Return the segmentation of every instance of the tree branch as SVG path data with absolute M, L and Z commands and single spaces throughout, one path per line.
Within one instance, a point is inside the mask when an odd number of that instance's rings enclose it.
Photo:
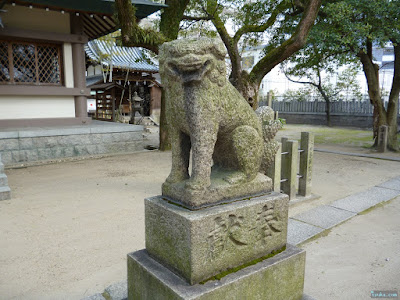
M 133 47 L 142 47 L 150 50 L 158 54 L 158 47 L 163 43 L 168 40 L 160 33 L 150 29 L 144 29 L 138 26 L 135 14 L 137 9 L 132 5 L 130 0 L 115 0 L 116 9 L 119 23 L 121 30 L 121 41 L 124 46 Z
M 317 88 L 318 88 L 318 85 L 312 82 L 308 81 L 299 81 L 292 79 L 287 75 L 285 71 L 284 70 L 284 74 L 289 81 L 296 83 L 304 84 L 308 84 L 313 86 Z
M 289 39 L 284 42 L 278 47 L 269 52 L 266 56 L 261 59 L 253 68 L 250 74 L 250 78 L 254 83 L 259 84 L 264 76 L 274 67 L 286 59 L 305 45 L 307 37 L 313 25 L 321 5 L 322 0 L 309 0 L 302 18 L 296 29 L 295 33 Z
M 210 16 L 190 16 L 184 15 L 182 19 L 182 20 L 193 21 L 212 20 L 211 19 L 213 18 Z
M 273 25 L 275 22 L 277 17 L 284 9 L 289 7 L 289 5 L 286 1 L 282 1 L 274 10 L 271 14 L 271 15 L 265 23 L 260 25 L 245 25 L 239 29 L 236 33 L 233 38 L 234 42 L 238 42 L 239 40 L 244 34 L 252 32 L 262 32 Z

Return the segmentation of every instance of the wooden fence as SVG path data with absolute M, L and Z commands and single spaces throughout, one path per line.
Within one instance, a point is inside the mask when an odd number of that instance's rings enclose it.
M 272 109 L 275 111 L 284 112 L 292 112 L 315 113 L 325 113 L 326 107 L 326 101 L 299 101 L 295 100 L 289 101 L 276 101 L 270 101 Z M 348 101 L 339 100 L 330 103 L 330 113 L 334 114 L 365 115 L 373 115 L 373 107 L 368 100 L 358 101 L 354 100 L 352 101 Z M 259 102 L 259 106 L 268 105 L 268 100 L 264 100 Z M 388 102 L 384 102 L 385 109 L 387 109 Z M 398 113 L 400 116 L 400 106 Z
M 318 101 L 314 102 L 296 101 L 285 102 L 273 101 L 272 104 L 272 109 L 276 111 L 285 112 L 308 112 L 325 113 L 326 107 L 326 102 L 322 102 Z M 354 101 L 339 101 L 337 102 L 331 102 L 330 109 L 330 113 L 355 114 L 373 114 L 373 106 L 368 102 Z
M 276 154 L 274 162 L 268 171 L 268 176 L 272 178 L 273 182 L 273 190 L 277 192 L 283 191 L 284 193 L 288 194 L 290 199 L 295 199 L 297 194 L 301 196 L 306 197 L 311 195 L 312 179 L 312 166 L 314 146 L 314 137 L 313 133 L 306 132 L 302 132 L 300 143 L 296 140 L 289 140 L 285 136 L 281 141 L 280 146 Z

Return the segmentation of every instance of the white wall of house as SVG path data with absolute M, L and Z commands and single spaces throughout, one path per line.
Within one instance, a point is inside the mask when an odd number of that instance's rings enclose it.
M 74 96 L 11 96 L 5 95 L 0 97 L 0 119 L 46 118 L 75 118 Z M 70 17 L 67 12 L 63 13 L 60 11 L 47 11 L 44 9 L 39 9 L 19 6 L 5 5 L 4 8 L 7 12 L 2 14 L 2 20 L 5 28 L 11 28 L 41 31 L 59 33 L 70 33 Z M 68 88 L 74 88 L 72 46 L 69 42 L 62 45 L 63 77 L 63 85 Z M 23 85 L 19 85 L 23 89 Z
M 75 111 L 74 99 L 70 97 L 33 96 L 26 97 L 24 96 L 0 96 L 0 119 L 6 120 L 13 119 L 57 118 L 67 118 L 74 117 Z

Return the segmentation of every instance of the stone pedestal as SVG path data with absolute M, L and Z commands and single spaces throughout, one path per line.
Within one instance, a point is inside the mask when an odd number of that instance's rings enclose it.
M 215 206 L 195 211 L 190 210 L 165 201 L 162 196 L 146 199 L 145 206 L 146 249 L 151 256 L 174 271 L 192 284 L 198 283 L 220 273 L 259 258 L 284 247 L 287 241 L 288 199 L 287 195 L 274 193 L 268 195 L 246 199 L 228 204 Z
M 261 262 L 225 276 L 220 280 L 211 280 L 201 284 L 191 285 L 164 266 L 151 258 L 144 249 L 128 255 L 128 299 L 167 300 L 178 300 L 187 299 L 194 300 L 251 299 L 274 300 L 300 300 L 303 296 L 305 257 L 305 251 L 288 244 L 285 251 Z
M 303 292 L 305 252 L 293 246 L 287 245 L 288 195 L 272 192 L 265 195 L 243 199 L 226 204 L 209 207 L 198 210 L 191 210 L 170 201 L 162 196 L 145 199 L 146 249 L 128 255 L 128 299 L 275 299 L 301 299 Z

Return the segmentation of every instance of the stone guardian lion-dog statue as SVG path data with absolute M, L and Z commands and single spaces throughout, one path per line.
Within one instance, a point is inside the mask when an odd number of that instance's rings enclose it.
M 270 161 L 276 151 L 276 143 L 272 140 L 279 126 L 272 120 L 269 112 L 261 111 L 261 120 L 238 91 L 231 84 L 226 76 L 225 49 L 222 43 L 215 39 L 201 38 L 177 40 L 161 45 L 159 57 L 162 81 L 166 95 L 166 111 L 172 147 L 172 169 L 162 188 L 163 196 L 193 209 L 229 200 L 233 197 L 245 197 L 264 194 L 272 190 L 272 180 L 260 172 L 261 165 L 269 165 L 263 158 L 268 157 Z M 189 175 L 190 149 L 192 153 L 192 169 Z M 262 128 L 266 123 L 268 128 L 264 133 Z

